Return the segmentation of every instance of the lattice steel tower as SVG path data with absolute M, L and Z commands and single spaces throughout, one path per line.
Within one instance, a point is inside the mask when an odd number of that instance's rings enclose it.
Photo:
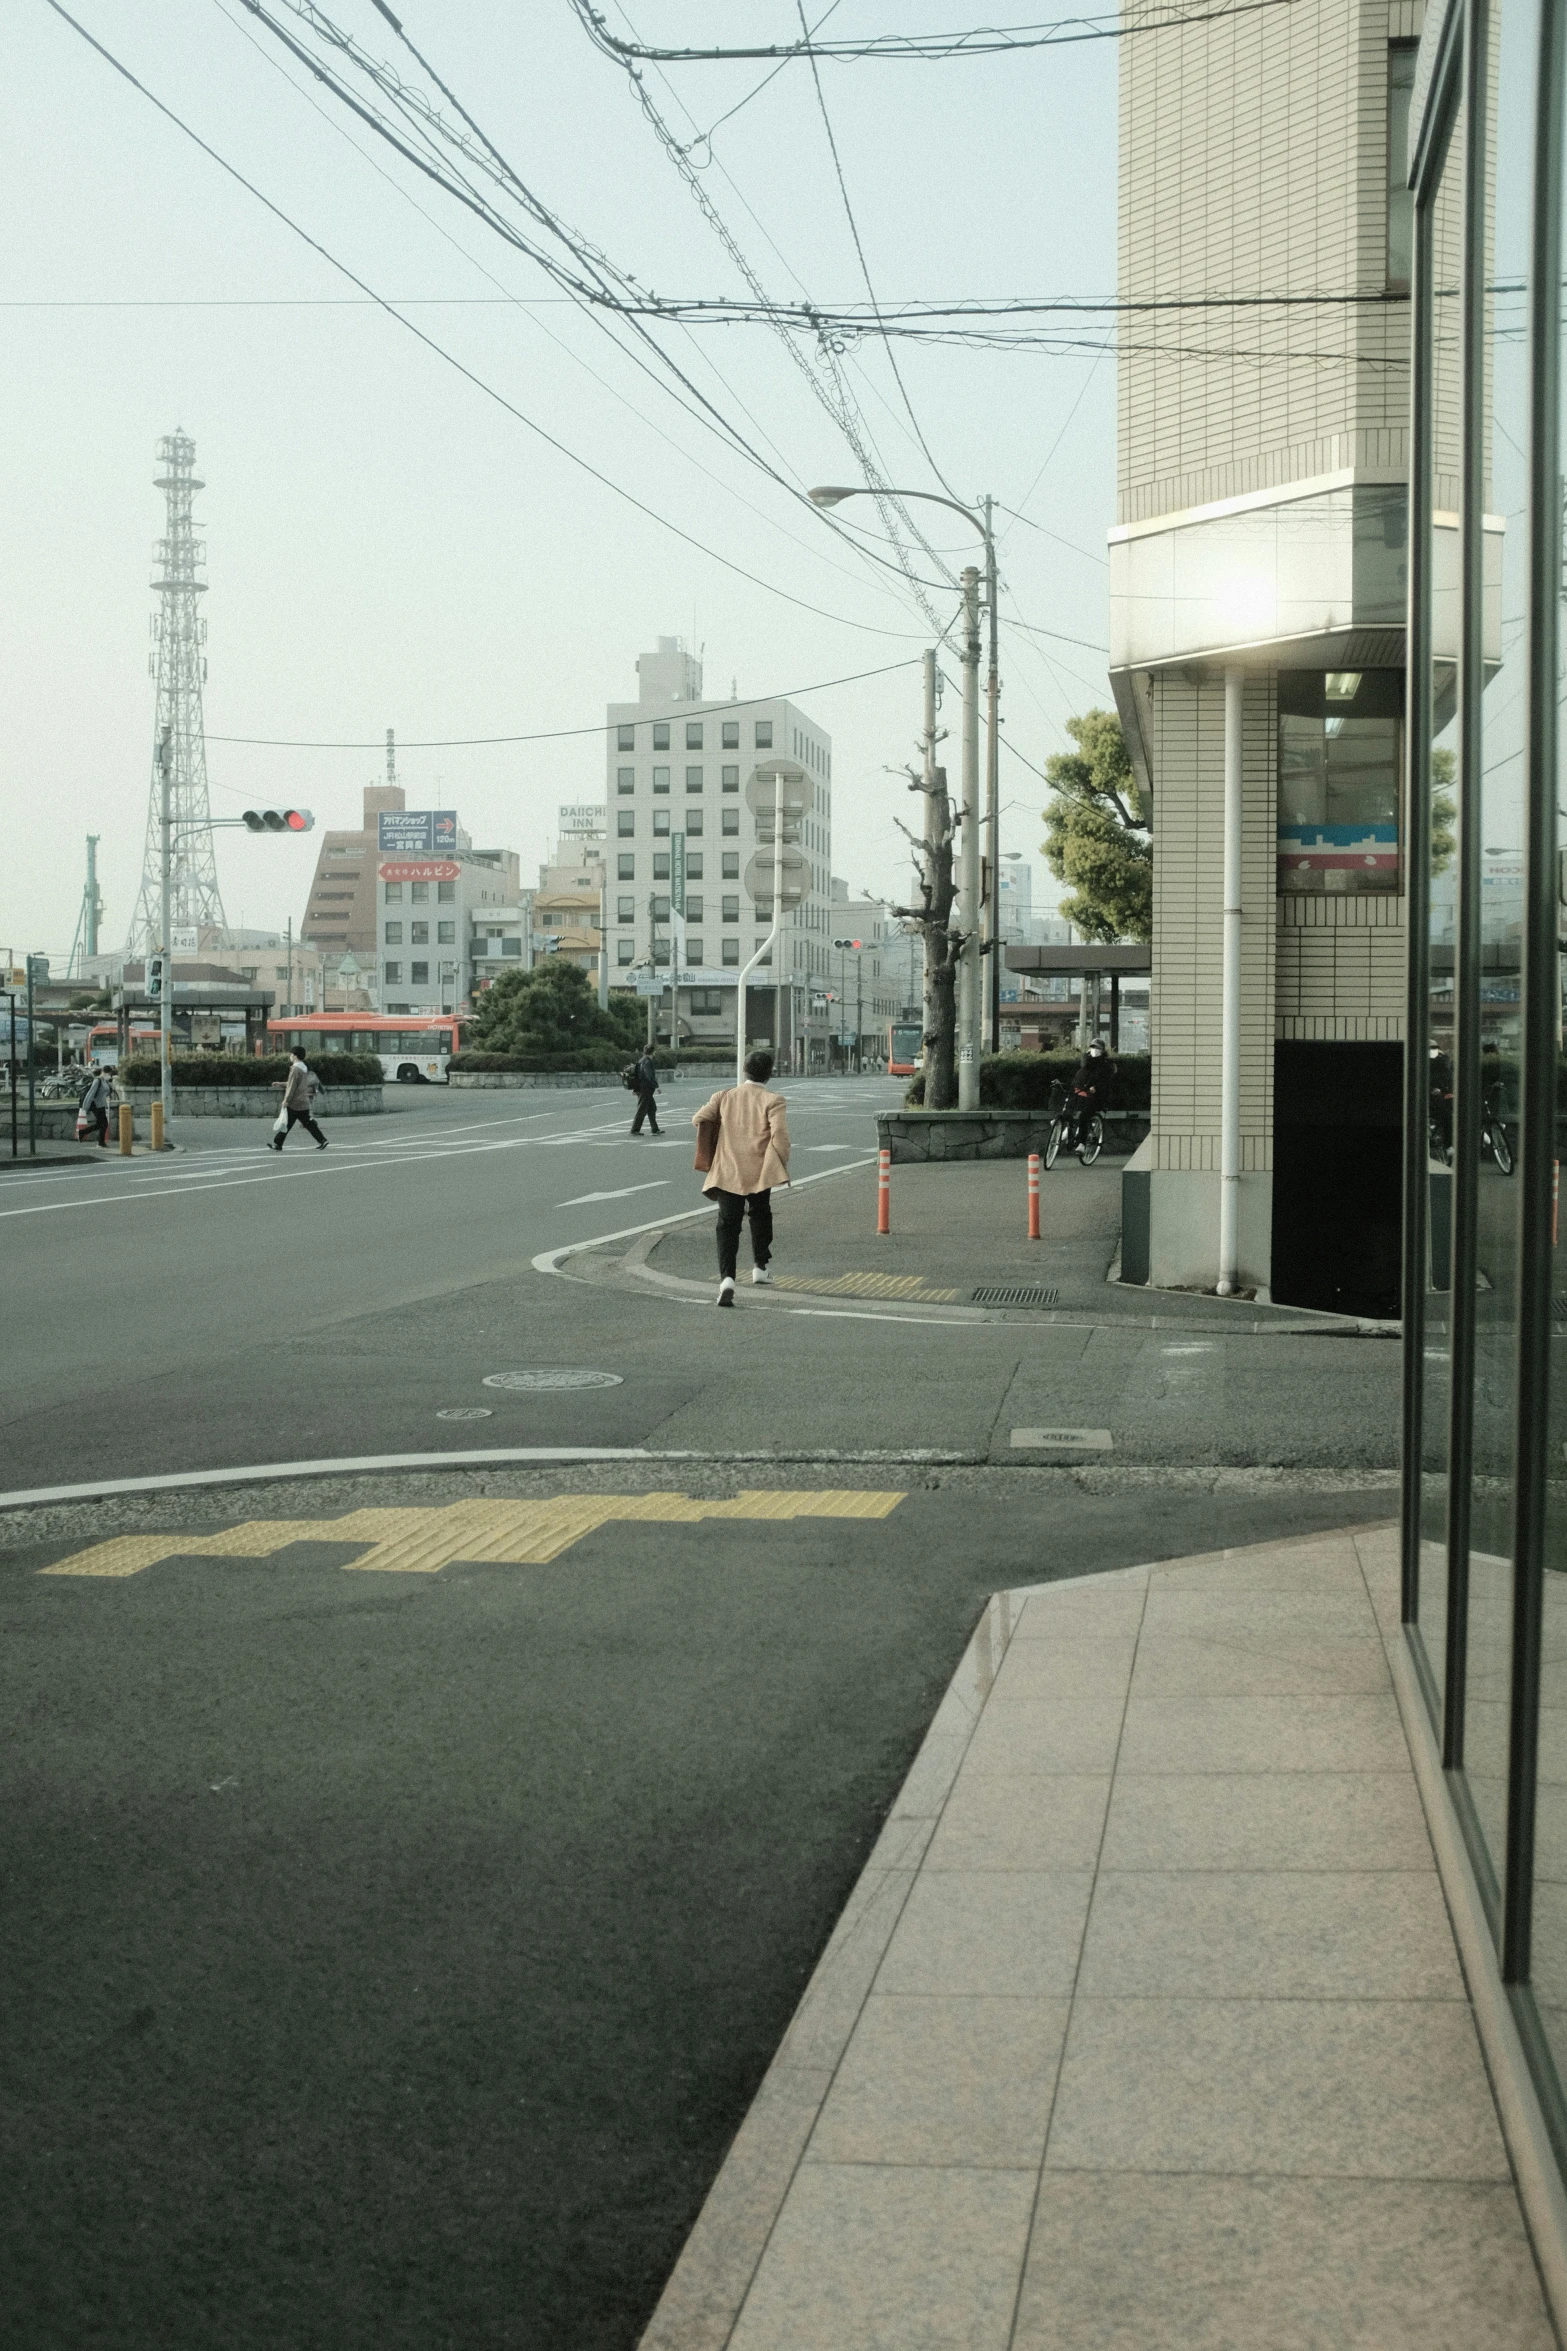
M 154 645 L 148 668 L 157 681 L 151 781 L 143 872 L 128 944 L 132 952 L 173 944 L 161 940 L 161 803 L 160 746 L 167 742 L 171 781 L 172 849 L 171 930 L 224 924 L 211 835 L 203 717 L 206 624 L 199 614 L 205 546 L 195 535 L 192 499 L 206 485 L 194 476 L 195 443 L 179 430 L 157 444 L 162 470 L 155 483 L 166 494 L 167 534 L 155 545 L 153 586 L 161 599 L 150 624 Z

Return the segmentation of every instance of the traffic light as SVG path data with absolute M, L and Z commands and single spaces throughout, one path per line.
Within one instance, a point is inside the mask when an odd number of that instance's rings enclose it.
M 860 950 L 862 943 L 859 939 L 837 938 L 832 942 L 834 948 L 841 951 Z
M 313 829 L 315 820 L 312 811 L 300 809 L 245 810 L 242 821 L 252 833 L 283 832 L 301 833 Z
M 167 964 L 167 959 L 162 953 L 148 954 L 146 965 L 146 993 L 150 1001 L 159 1002 L 163 997 Z

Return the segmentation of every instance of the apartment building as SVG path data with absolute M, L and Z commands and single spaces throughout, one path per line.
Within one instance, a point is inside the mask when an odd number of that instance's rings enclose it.
M 1157 1284 L 1254 1290 L 1303 1304 L 1397 1312 L 1406 903 L 1401 792 L 1405 689 L 1410 386 L 1408 123 L 1422 0 L 1294 0 L 1294 5 L 1142 31 L 1121 45 L 1119 295 L 1149 305 L 1119 347 L 1117 521 L 1110 535 L 1112 686 L 1153 827 L 1152 1131 L 1125 1178 L 1126 1272 Z M 1127 0 L 1126 19 L 1157 22 L 1163 7 Z
M 808 778 L 809 800 L 800 843 L 807 888 L 786 919 L 776 954 L 748 983 L 747 1035 L 773 1043 L 788 1067 L 804 1067 L 812 995 L 823 999 L 831 960 L 832 741 L 818 725 L 783 698 L 718 701 L 704 699 L 702 665 L 677 638 L 662 638 L 637 661 L 638 699 L 607 705 L 606 792 L 610 981 L 651 987 L 663 973 L 674 989 L 674 1038 L 695 1041 L 734 1036 L 736 980 L 771 928 L 771 868 L 759 872 L 757 820 L 746 790 L 758 765 L 781 757 L 798 763 Z M 682 864 L 685 895 L 683 922 L 675 903 Z M 824 1003 L 814 1025 L 825 1028 Z

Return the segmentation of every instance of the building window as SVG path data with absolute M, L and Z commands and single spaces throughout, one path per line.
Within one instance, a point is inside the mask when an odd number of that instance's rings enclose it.
M 721 747 L 727 749 L 739 747 L 740 729 L 738 720 L 726 720 L 722 722 Z
M 685 728 L 685 745 L 688 750 L 701 750 L 703 746 L 703 721 L 687 721 Z
M 655 766 L 652 771 L 652 789 L 655 794 L 668 794 L 670 789 L 670 769 L 666 766 Z
M 635 940 L 629 936 L 617 940 L 617 962 L 622 966 L 628 966 L 633 962 L 635 954 Z
M 689 965 L 699 967 L 705 962 L 704 942 L 701 936 L 688 936 L 686 946 L 686 960 Z
M 653 858 L 653 879 L 666 881 L 670 879 L 670 854 L 667 850 L 662 852 L 655 852 Z
M 389 961 L 384 964 L 384 980 L 387 985 L 401 985 L 402 969 L 400 962 Z
M 1387 134 L 1388 187 L 1387 198 L 1386 273 L 1388 291 L 1408 292 L 1412 265 L 1414 200 L 1408 184 L 1410 114 L 1418 41 L 1400 40 L 1388 45 Z
M 437 943 L 443 945 L 455 944 L 456 936 L 455 920 L 442 920 L 437 923 Z
M 765 934 L 762 938 L 758 938 L 756 945 L 759 951 L 759 961 L 762 966 L 771 966 L 773 959 L 771 948 L 766 947 Z
M 403 884 L 399 882 L 389 882 L 384 885 L 384 898 L 386 903 L 400 903 L 403 898 Z
M 670 728 L 668 722 L 655 722 L 653 726 L 653 750 L 667 750 L 670 746 Z
M 429 961 L 413 961 L 410 966 L 410 984 L 416 987 L 429 985 Z
M 722 942 L 721 955 L 722 966 L 738 967 L 740 960 L 740 944 L 737 937 L 725 937 Z
M 724 793 L 737 793 L 739 789 L 739 769 L 737 764 L 724 764 L 721 769 L 721 788 Z
M 621 881 L 630 881 L 635 879 L 635 854 L 622 852 L 617 855 L 617 879 Z
M 635 790 L 635 768 L 630 766 L 622 766 L 617 769 L 617 791 L 619 795 L 631 795 Z
M 409 934 L 410 943 L 416 945 L 427 945 L 429 941 L 429 925 L 427 919 L 411 922 Z
M 739 854 L 735 851 L 726 851 L 721 853 L 721 880 L 737 880 L 739 876 Z
M 721 830 L 725 836 L 738 836 L 740 828 L 739 819 L 739 808 L 724 808 L 721 812 Z
M 699 851 L 688 851 L 686 866 L 688 881 L 700 881 L 703 877 L 703 853 Z
M 754 725 L 754 743 L 756 748 L 773 748 L 773 721 L 758 719 Z
M 617 748 L 622 751 L 630 751 L 634 749 L 635 733 L 634 724 L 620 724 L 617 729 Z
M 653 832 L 655 837 L 668 836 L 671 830 L 670 810 L 665 809 L 653 811 Z
M 619 896 L 617 900 L 617 918 L 620 923 L 626 924 L 635 923 L 635 896 L 628 894 Z
M 650 913 L 653 922 L 667 924 L 670 917 L 670 898 L 666 895 L 654 895 L 651 901 Z
M 635 809 L 617 809 L 617 837 L 624 839 L 635 837 Z
M 387 921 L 384 927 L 384 944 L 400 946 L 403 942 L 403 926 L 401 921 Z
M 667 938 L 653 940 L 651 951 L 651 960 L 655 966 L 667 966 L 670 962 L 670 945 Z
M 429 885 L 427 881 L 413 881 L 410 886 L 410 900 L 414 903 L 427 903 L 429 898 Z
M 735 894 L 725 894 L 722 899 L 722 920 L 726 925 L 739 922 L 739 895 Z
M 703 834 L 703 811 L 699 808 L 688 808 L 684 822 L 688 838 L 700 838 Z
M 1395 892 L 1400 887 L 1399 794 L 1404 673 L 1391 670 L 1361 672 L 1281 671 L 1278 677 L 1277 887 L 1281 894 Z
M 688 894 L 685 911 L 688 922 L 702 923 L 703 918 L 703 898 L 701 894 Z
M 503 958 L 520 958 L 522 950 L 522 939 L 518 937 L 503 937 L 500 943 Z
M 454 904 L 456 900 L 456 884 L 452 881 L 439 881 L 437 885 L 437 902 L 443 904 Z
M 700 794 L 703 789 L 703 768 L 699 765 L 687 765 L 685 772 L 685 787 L 688 794 Z

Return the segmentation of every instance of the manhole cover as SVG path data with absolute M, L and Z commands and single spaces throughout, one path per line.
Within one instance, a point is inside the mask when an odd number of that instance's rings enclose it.
M 623 1383 L 621 1376 L 593 1370 L 542 1368 L 485 1375 L 483 1384 L 492 1388 L 514 1391 L 553 1391 L 609 1388 Z
M 1030 1307 L 1051 1307 L 1058 1303 L 1059 1289 L 1040 1287 L 997 1287 L 976 1288 L 972 1294 L 972 1302 L 980 1305 Z
M 438 1411 L 436 1417 L 444 1421 L 457 1422 L 475 1421 L 493 1417 L 492 1408 L 474 1406 L 470 1407 L 445 1408 Z

